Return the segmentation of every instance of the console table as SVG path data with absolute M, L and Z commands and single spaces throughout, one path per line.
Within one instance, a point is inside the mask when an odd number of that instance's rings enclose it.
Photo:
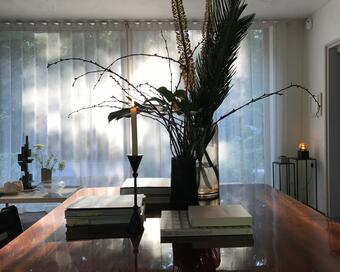
M 336 223 L 313 209 L 267 185 L 256 184 L 252 185 L 221 185 L 220 203 L 241 203 L 253 216 L 254 238 L 253 244 L 248 246 L 232 245 L 199 251 L 186 244 L 160 244 L 160 218 L 148 218 L 144 224 L 145 230 L 141 239 L 137 253 L 129 239 L 106 239 L 75 241 L 66 241 L 64 212 L 65 208 L 80 197 L 94 195 L 111 195 L 119 193 L 119 188 L 89 188 L 81 189 L 6 246 L 0 250 L 0 271 L 50 271 L 161 271 L 188 271 L 181 268 L 185 263 L 194 261 L 193 252 L 213 252 L 216 271 L 340 271 L 340 224 Z
M 4 204 L 6 205 L 10 204 L 31 203 L 60 203 L 66 200 L 70 196 L 77 191 L 81 187 L 60 187 L 57 185 L 52 184 L 47 186 L 40 184 L 34 190 L 26 192 L 19 192 L 18 194 L 10 195 L 0 195 L 0 204 Z
M 304 181 L 305 189 L 305 200 L 307 205 L 311 205 L 309 203 L 309 189 L 308 172 L 309 164 L 312 171 L 313 169 L 315 180 L 315 209 L 318 210 L 318 194 L 317 167 L 317 159 L 314 158 L 300 159 L 293 157 L 292 157 L 288 159 L 295 162 L 293 163 L 296 164 L 296 177 L 297 181 L 296 185 L 297 193 L 296 199 L 300 200 L 299 195 L 299 164 L 300 162 L 305 164 L 305 183 Z
M 296 198 L 296 190 L 295 185 L 296 187 L 296 182 L 295 177 L 296 179 L 295 172 L 295 164 L 291 162 L 287 161 L 288 162 L 281 162 L 275 161 L 273 162 L 272 163 L 272 174 L 273 176 L 272 185 L 275 189 L 275 170 L 276 166 L 278 167 L 279 181 L 279 190 L 282 191 L 282 180 L 281 171 L 282 173 L 281 167 L 285 167 L 284 168 L 286 171 L 286 191 L 288 195 L 291 195 L 291 168 L 292 166 L 293 178 L 293 184 L 294 194 L 294 198 Z

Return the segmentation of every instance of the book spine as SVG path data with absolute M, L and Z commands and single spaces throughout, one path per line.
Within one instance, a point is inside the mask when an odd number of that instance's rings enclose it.
M 155 188 L 139 188 L 141 187 L 137 188 L 137 193 L 139 194 L 143 194 L 147 197 L 158 196 L 169 196 L 170 194 L 170 189 L 162 190 Z M 127 188 L 120 188 L 120 194 L 123 195 L 133 195 L 134 193 L 133 188 L 131 187 Z
M 197 219 L 193 219 L 189 214 L 189 221 L 192 227 L 224 227 L 243 226 L 251 226 L 252 224 L 252 218 L 236 218 L 218 219 L 212 219 L 214 218 L 208 219 L 203 219 L 199 220 Z
M 106 209 L 98 210 L 65 210 L 65 216 L 66 218 L 71 217 L 82 217 L 101 216 L 112 216 L 127 215 L 131 215 L 133 211 L 133 209 L 131 208 L 129 209 L 116 209 L 104 210 Z
M 95 219 L 67 219 L 66 221 L 66 225 L 70 227 L 76 226 L 91 225 L 103 225 L 118 224 L 122 224 L 129 223 L 131 218 L 132 217 L 129 217 L 125 218 L 113 218 L 109 220 Z
M 249 235 L 253 233 L 251 227 L 247 228 L 240 228 L 220 229 L 195 229 L 169 230 L 161 230 L 161 236 L 164 237 L 173 237 L 194 236 L 215 236 L 236 235 Z
M 115 224 L 95 225 L 91 225 L 71 226 L 67 226 L 66 231 L 66 233 L 75 235 L 83 233 L 84 234 L 89 234 L 114 233 L 119 232 L 127 229 L 128 225 L 129 224 L 123 223 L 115 223 Z

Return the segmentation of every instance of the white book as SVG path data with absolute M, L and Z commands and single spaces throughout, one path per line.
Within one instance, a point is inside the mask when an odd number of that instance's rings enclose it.
M 189 222 L 188 217 L 187 211 L 162 211 L 161 216 L 161 240 L 165 240 L 172 237 L 204 237 L 236 235 L 252 235 L 252 226 L 223 227 L 206 227 L 196 228 L 191 226 Z
M 66 208 L 65 213 L 65 217 L 80 216 L 97 216 L 104 215 L 127 214 L 132 214 L 132 209 L 134 205 L 134 195 L 115 195 L 111 196 L 91 196 L 82 198 L 76 201 Z M 143 200 L 146 196 L 139 194 L 141 195 L 137 195 L 137 204 L 140 208 L 143 204 Z
M 137 193 L 140 194 L 145 194 L 148 198 L 149 196 L 150 195 L 170 195 L 170 178 L 138 178 L 137 181 Z M 120 194 L 122 195 L 126 195 L 133 194 L 134 192 L 134 180 L 133 178 L 129 178 L 124 181 L 124 182 L 120 189 Z
M 188 213 L 189 219 L 191 226 L 196 227 L 200 227 L 233 226 L 247 226 L 252 225 L 252 217 L 242 205 L 220 205 L 216 206 L 188 206 Z

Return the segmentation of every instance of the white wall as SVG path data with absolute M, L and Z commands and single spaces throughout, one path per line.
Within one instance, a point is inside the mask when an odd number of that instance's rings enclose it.
M 274 40 L 274 56 L 276 56 L 276 61 L 273 68 L 276 74 L 275 79 L 276 85 L 273 89 L 277 90 L 292 83 L 300 84 L 305 86 L 305 73 L 304 69 L 305 61 L 305 20 L 290 20 L 288 21 L 280 21 L 275 27 L 276 38 Z M 293 88 L 288 90 L 283 97 L 279 98 L 282 102 L 282 106 L 277 104 L 278 117 L 282 119 L 276 121 L 281 125 L 281 131 L 277 131 L 277 144 L 282 147 L 278 155 L 286 155 L 290 157 L 297 157 L 298 143 L 305 142 L 309 142 L 309 137 L 306 136 L 307 125 L 305 120 L 309 113 L 310 96 L 305 92 L 300 89 Z M 306 202 L 306 196 L 304 163 L 299 162 L 299 199 Z M 309 187 L 309 199 L 308 203 L 315 208 L 314 169 L 311 170 L 312 174 Z M 281 133 L 281 139 L 279 138 Z
M 340 38 L 340 0 L 331 0 L 329 3 L 319 10 L 313 15 L 313 30 L 306 30 L 306 45 L 305 80 L 306 80 L 305 85 L 312 90 L 320 90 L 323 94 L 323 106 L 325 106 L 326 96 L 326 58 L 325 49 L 326 45 Z M 308 137 L 307 140 L 310 144 L 311 155 L 316 157 L 318 161 L 319 203 L 320 209 L 326 213 L 326 138 L 325 134 L 326 126 L 326 118 L 325 109 L 323 108 L 323 114 L 321 118 L 312 118 L 305 114 L 306 125 L 305 134 Z
M 273 85 L 271 86 L 272 92 L 287 86 L 292 83 L 303 84 L 304 44 L 304 20 L 291 20 L 289 21 L 279 21 L 274 27 L 273 36 L 273 66 L 271 70 L 274 74 L 272 76 Z M 278 113 L 276 122 L 281 126 L 275 128 L 280 130 L 276 132 L 278 138 L 277 143 L 279 148 L 277 151 L 278 155 L 296 156 L 296 152 L 299 142 L 304 139 L 303 119 L 303 108 L 304 104 L 303 99 L 306 94 L 296 89 L 290 89 L 281 97 L 276 97 L 277 101 L 276 110 Z
M 298 144 L 304 140 L 304 124 L 302 119 L 304 110 L 306 106 L 305 99 L 308 96 L 304 92 L 298 89 L 292 89 L 285 95 L 286 105 L 285 116 L 287 125 L 286 136 L 289 140 L 286 144 L 286 153 L 290 156 L 297 156 Z M 304 74 L 303 70 L 304 60 L 304 47 L 303 49 L 304 41 L 304 20 L 295 20 L 287 22 L 287 50 L 286 59 L 287 63 L 286 84 L 294 83 L 303 85 L 304 81 Z

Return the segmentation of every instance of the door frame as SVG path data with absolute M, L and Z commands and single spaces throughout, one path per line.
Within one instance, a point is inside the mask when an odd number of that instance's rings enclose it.
M 326 58 L 325 63 L 326 67 L 325 72 L 326 76 L 325 81 L 326 81 L 325 100 L 325 111 L 326 115 L 325 119 L 326 130 L 325 128 L 326 150 L 326 163 L 325 161 L 326 169 L 326 193 L 327 191 L 326 200 L 326 213 L 329 217 L 330 216 L 331 208 L 330 190 L 331 186 L 330 181 L 331 183 L 330 170 L 330 146 L 329 148 L 330 138 L 329 126 L 330 112 L 329 106 L 330 104 L 329 100 L 330 94 L 330 84 L 329 80 L 330 74 L 329 67 L 330 63 L 329 58 L 329 51 L 335 47 L 340 45 L 340 38 L 326 44 L 325 49 L 325 54 Z

